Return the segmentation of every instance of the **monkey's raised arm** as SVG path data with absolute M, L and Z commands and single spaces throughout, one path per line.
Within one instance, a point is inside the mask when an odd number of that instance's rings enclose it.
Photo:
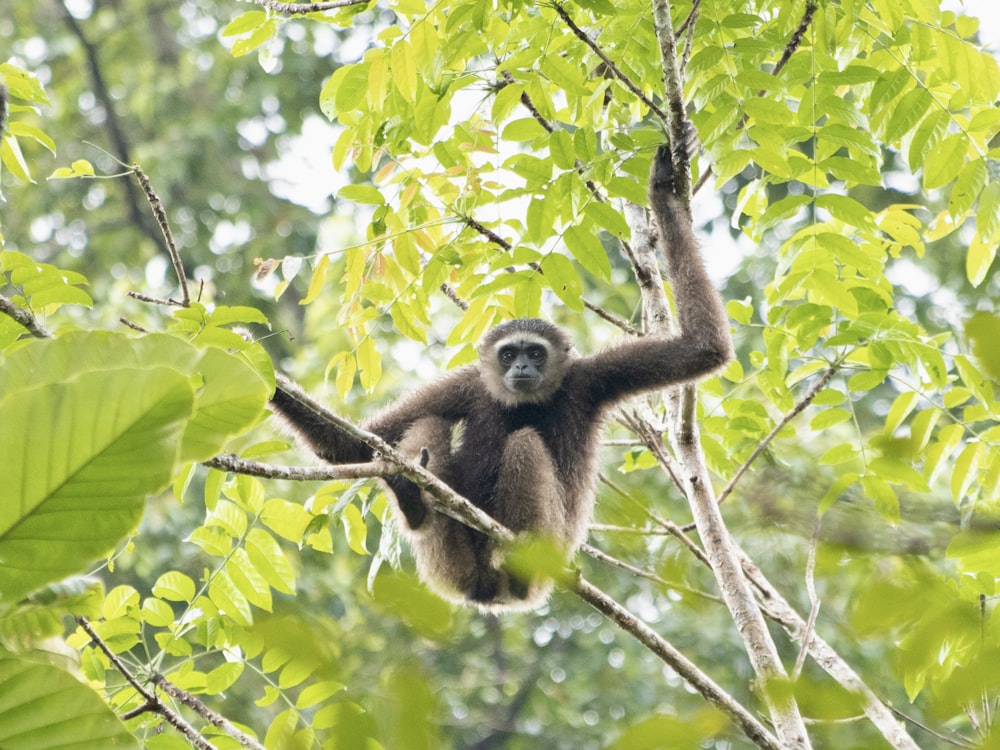
M 611 402 L 630 395 L 696 379 L 715 371 L 734 357 L 727 316 L 722 301 L 704 269 L 693 231 L 689 210 L 674 191 L 673 167 L 669 147 L 661 146 L 655 156 L 650 176 L 649 197 L 674 294 L 680 332 L 672 337 L 651 336 L 618 345 L 581 361 L 584 377 L 591 381 L 595 398 L 603 402 Z

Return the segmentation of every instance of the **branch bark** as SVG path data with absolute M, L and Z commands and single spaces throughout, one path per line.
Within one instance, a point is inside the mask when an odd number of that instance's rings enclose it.
M 216 750 L 215 746 L 206 739 L 178 713 L 162 703 L 156 694 L 141 683 L 117 654 L 112 651 L 92 626 L 86 617 L 78 616 L 76 620 L 78 624 L 87 634 L 96 647 L 102 651 L 114 668 L 144 700 L 144 704 L 138 709 L 127 714 L 125 718 L 130 718 L 145 712 L 152 712 L 159 715 L 185 737 L 191 745 L 199 750 Z
M 695 414 L 694 388 L 686 387 L 681 397 L 680 410 L 680 429 L 674 436 L 674 450 L 684 470 L 681 479 L 682 489 L 690 505 L 700 537 L 723 596 L 739 632 L 758 681 L 761 694 L 768 707 L 777 736 L 783 747 L 807 750 L 811 745 L 803 718 L 788 683 L 788 677 L 746 577 L 741 568 L 736 546 L 725 525 L 714 494 L 700 443 Z M 676 58 L 676 46 L 668 0 L 653 0 L 654 23 L 662 54 L 664 86 L 670 115 L 669 127 L 674 159 L 675 189 L 679 197 L 689 201 L 691 185 L 687 149 L 687 124 L 682 85 Z M 667 302 L 657 299 L 646 301 L 647 296 L 664 297 L 662 285 L 642 285 L 644 312 L 648 309 L 652 314 L 647 323 L 660 329 L 667 328 L 661 314 Z M 644 264 L 657 264 L 649 244 L 644 242 L 641 247 L 634 241 L 633 246 L 636 256 Z

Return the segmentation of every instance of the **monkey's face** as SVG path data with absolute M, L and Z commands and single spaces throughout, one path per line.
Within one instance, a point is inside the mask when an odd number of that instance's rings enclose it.
M 480 345 L 480 370 L 484 384 L 492 396 L 505 405 L 512 406 L 543 403 L 553 397 L 562 384 L 571 347 L 569 340 L 561 330 L 553 325 L 537 319 L 516 319 L 497 326 L 486 335 Z
M 517 339 L 504 342 L 497 350 L 497 364 L 502 373 L 505 386 L 513 393 L 526 395 L 529 401 L 531 395 L 543 390 L 546 384 L 546 368 L 549 356 L 547 343 L 532 339 Z

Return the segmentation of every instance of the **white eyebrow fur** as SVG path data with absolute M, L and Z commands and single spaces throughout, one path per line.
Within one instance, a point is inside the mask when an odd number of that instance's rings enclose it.
M 543 346 L 550 354 L 552 350 L 552 343 L 543 336 L 527 332 L 520 331 L 512 333 L 498 340 L 493 346 L 493 351 L 498 351 L 505 346 L 514 345 L 522 347 L 528 344 L 533 344 Z

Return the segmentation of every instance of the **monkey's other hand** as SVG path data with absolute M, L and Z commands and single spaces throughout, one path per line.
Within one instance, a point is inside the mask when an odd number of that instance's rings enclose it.
M 669 144 L 664 144 L 659 146 L 653 160 L 651 183 L 652 188 L 659 190 L 667 189 L 672 191 L 674 183 L 674 173 L 672 153 Z
M 689 160 L 697 154 L 699 143 L 696 130 L 690 121 L 684 121 L 684 138 L 680 144 L 664 144 L 659 147 L 654 158 L 651 185 L 657 189 L 667 188 L 672 190 L 674 185 L 674 167 L 675 159 L 682 156 Z
M 430 453 L 427 447 L 421 447 L 420 454 L 419 464 L 422 468 L 426 468 L 429 462 L 430 458 Z

